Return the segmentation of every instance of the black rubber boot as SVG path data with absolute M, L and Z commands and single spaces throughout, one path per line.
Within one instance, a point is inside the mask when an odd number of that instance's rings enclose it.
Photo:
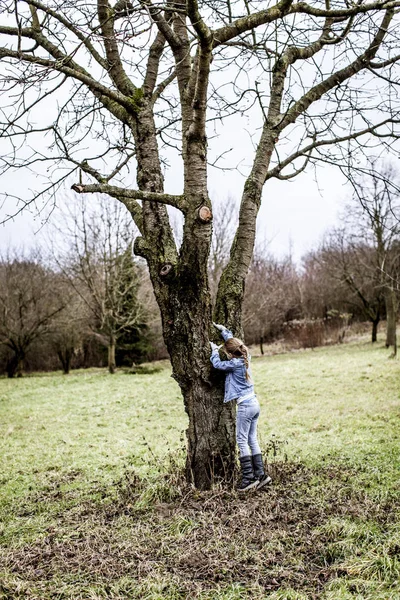
M 255 478 L 259 481 L 257 488 L 258 489 L 272 482 L 271 477 L 267 474 L 265 472 L 262 456 L 261 454 L 257 454 L 252 456 L 252 458 L 254 473 Z
M 239 491 L 246 491 L 255 487 L 259 484 L 259 480 L 255 478 L 254 474 L 252 456 L 245 456 L 239 458 L 241 466 L 242 478 L 241 483 L 238 488 Z

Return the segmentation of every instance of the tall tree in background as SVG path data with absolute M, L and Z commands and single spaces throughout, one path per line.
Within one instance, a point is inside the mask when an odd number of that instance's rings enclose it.
M 260 344 L 260 353 L 264 355 L 264 343 L 275 338 L 282 331 L 284 321 L 301 316 L 301 305 L 299 285 L 299 278 L 291 257 L 279 260 L 265 254 L 255 254 L 247 281 L 243 312 L 243 324 L 246 334 L 246 341 Z
M 175 377 L 180 386 L 189 418 L 187 474 L 200 489 L 209 487 L 215 475 L 231 473 L 235 458 L 234 406 L 223 404 L 222 386 L 214 385 L 209 361 L 212 309 L 207 267 L 212 235 L 212 204 L 208 192 L 208 151 L 213 165 L 222 149 L 213 147 L 215 136 L 209 136 L 208 118 L 220 134 L 232 115 L 245 115 L 255 147 L 242 192 L 238 227 L 230 251 L 230 258 L 220 278 L 213 318 L 242 334 L 241 315 L 245 281 L 252 257 L 257 216 L 265 183 L 274 178 L 293 179 L 311 163 L 337 163 L 355 159 L 374 135 L 389 147 L 399 123 L 398 85 L 398 0 L 349 3 L 345 0 L 332 3 L 280 1 L 261 7 L 255 1 L 217 3 L 192 0 L 160 3 L 120 0 L 111 5 L 107 1 L 3 0 L 0 30 L 4 40 L 0 53 L 3 70 L 3 137 L 9 144 L 1 159 L 5 170 L 16 167 L 39 168 L 48 161 L 50 180 L 47 191 L 58 186 L 76 170 L 75 192 L 82 194 L 100 192 L 115 197 L 127 206 L 142 236 L 135 243 L 136 253 L 146 259 L 163 323 L 163 333 Z M 183 166 L 181 193 L 173 194 L 164 191 L 165 149 L 176 149 Z M 173 206 L 184 214 L 182 246 L 177 250 L 165 205 Z M 131 169 L 136 168 L 136 185 L 132 182 Z M 52 110 L 44 109 L 52 96 Z
M 386 312 L 386 347 L 393 347 L 393 357 L 397 352 L 397 336 L 396 332 L 399 280 L 400 209 L 400 177 L 398 172 L 392 164 L 386 162 L 371 161 L 364 173 L 360 172 L 356 176 L 351 175 L 350 179 L 353 185 L 353 201 L 351 207 L 351 223 L 354 237 L 368 242 L 374 251 L 374 257 L 373 264 L 369 267 L 375 271 L 376 284 L 384 295 Z
M 342 287 L 341 276 L 337 277 L 337 273 L 334 267 L 335 261 L 330 262 L 329 255 L 324 257 L 324 251 L 327 244 L 326 240 L 321 249 L 308 252 L 302 259 L 301 277 L 299 277 L 299 288 L 302 310 L 304 317 L 308 319 L 326 319 L 330 310 L 338 308 L 337 301 L 343 295 L 339 293 Z
M 84 201 L 69 203 L 69 212 L 64 214 L 62 222 L 62 233 L 68 249 L 60 252 L 57 262 L 73 289 L 81 298 L 87 311 L 92 317 L 88 322 L 98 340 L 108 348 L 108 368 L 110 373 L 114 373 L 116 368 L 115 354 L 118 340 L 129 332 L 138 331 L 144 326 L 145 310 L 138 301 L 139 274 L 132 255 L 133 232 L 130 221 L 123 205 L 100 197 L 95 210 L 91 210 Z
M 69 300 L 68 304 L 60 314 L 56 318 L 54 330 L 50 337 L 50 344 L 56 354 L 61 365 L 64 374 L 69 374 L 73 358 L 83 346 L 84 340 L 87 335 L 90 317 L 81 296 L 69 287 Z
M 325 275 L 319 279 L 320 283 L 325 280 L 325 304 L 327 309 L 331 307 L 328 300 L 332 298 L 332 290 L 336 289 L 351 312 L 360 312 L 366 320 L 370 321 L 372 325 L 371 339 L 374 344 L 377 340 L 378 325 L 382 318 L 384 309 L 384 293 L 382 272 L 377 266 L 375 250 L 368 241 L 355 238 L 352 230 L 342 228 L 331 231 L 318 251 L 311 254 L 313 260 Z M 347 295 L 342 291 L 346 289 L 351 293 Z

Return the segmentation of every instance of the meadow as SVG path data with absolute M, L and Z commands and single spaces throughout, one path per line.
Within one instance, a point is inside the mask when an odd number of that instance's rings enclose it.
M 265 491 L 239 495 L 235 490 L 218 487 L 208 492 L 198 492 L 185 483 L 183 472 L 186 417 L 177 384 L 173 381 L 168 363 L 158 363 L 134 374 L 121 371 L 112 376 L 101 370 L 77 371 L 66 377 L 59 373 L 39 374 L 16 380 L 0 379 L 0 599 L 59 600 L 143 599 L 148 600 L 248 600 L 400 600 L 400 367 L 380 343 L 373 346 L 365 338 L 345 344 L 266 357 L 253 356 L 253 373 L 262 410 L 258 432 L 273 484 Z

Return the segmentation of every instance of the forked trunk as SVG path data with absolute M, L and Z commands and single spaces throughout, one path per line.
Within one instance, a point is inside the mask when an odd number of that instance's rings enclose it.
M 372 343 L 375 343 L 377 340 L 377 334 L 380 318 L 378 317 L 372 321 Z

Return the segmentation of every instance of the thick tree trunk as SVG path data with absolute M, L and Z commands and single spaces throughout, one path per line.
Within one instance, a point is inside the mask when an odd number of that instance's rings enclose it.
M 65 375 L 69 374 L 71 366 L 71 361 L 73 353 L 73 349 L 66 349 L 65 360 L 65 365 L 63 371 Z
M 6 367 L 7 373 L 7 378 L 14 378 L 15 376 L 19 377 L 23 377 L 24 362 L 25 356 L 25 352 L 17 350 L 13 356 L 9 360 Z
M 174 378 L 180 386 L 189 423 L 187 430 L 187 456 L 186 469 L 187 479 L 199 489 L 209 489 L 217 480 L 231 481 L 234 472 L 236 448 L 235 437 L 235 406 L 231 403 L 224 404 L 224 377 L 213 369 L 210 360 L 209 332 L 211 321 L 211 310 L 208 292 L 196 294 L 196 282 L 194 276 L 192 284 L 178 286 L 180 290 L 175 289 L 176 294 L 174 303 L 160 304 L 163 322 L 164 336 L 171 360 Z
M 195 276 L 196 270 L 192 271 L 191 281 L 186 278 L 183 268 L 170 283 L 169 302 L 161 303 L 164 337 L 171 359 L 173 374 L 181 389 L 185 408 L 189 421 L 187 432 L 187 457 L 186 468 L 187 478 L 199 489 L 209 489 L 217 480 L 231 481 L 234 473 L 236 448 L 235 437 L 235 407 L 232 403 L 224 404 L 224 376 L 213 369 L 210 360 L 210 352 L 209 337 L 215 332 L 210 332 L 211 320 L 211 310 L 210 295 Z
M 6 370 L 7 372 L 7 377 L 10 378 L 14 378 L 16 373 L 18 364 L 18 360 L 16 355 L 13 355 L 7 362 Z
M 397 310 L 397 301 L 396 296 L 394 291 L 390 289 L 387 289 L 385 295 L 386 317 L 386 347 L 388 348 L 391 346 L 396 347 L 396 332 Z
M 188 449 L 186 467 L 187 479 L 193 483 L 199 489 L 208 489 L 219 480 L 231 482 L 234 474 L 235 460 L 235 445 L 231 443 L 235 438 L 235 407 L 233 403 L 223 403 L 223 383 L 220 379 L 218 383 L 211 378 L 211 384 L 204 381 L 201 372 L 195 367 L 189 384 L 183 393 L 185 408 L 189 418 L 189 426 L 187 430 L 187 437 Z
M 70 370 L 71 361 L 73 352 L 73 349 L 68 349 L 68 348 L 63 351 L 64 350 L 59 350 L 57 351 L 57 355 L 59 359 L 62 366 L 63 374 L 69 374 Z
M 379 316 L 373 320 L 372 323 L 372 343 L 374 343 L 377 341 L 377 337 L 378 325 L 380 320 Z
M 397 354 L 397 335 L 394 341 L 393 347 L 393 351 L 390 357 L 391 358 L 396 358 Z
M 195 336 L 186 343 L 177 344 L 170 351 L 173 370 L 173 376 L 178 382 L 182 391 L 185 409 L 189 419 L 187 433 L 187 451 L 186 472 L 188 481 L 192 482 L 199 489 L 208 490 L 217 480 L 231 481 L 234 473 L 236 449 L 235 444 L 235 407 L 233 403 L 224 403 L 224 377 L 213 370 L 209 359 L 208 342 L 205 351 L 200 349 Z
M 209 489 L 217 479 L 229 480 L 233 476 L 235 460 L 235 414 L 233 405 L 223 403 L 223 378 L 212 371 L 210 360 L 209 335 L 214 335 L 211 331 L 211 301 L 207 271 L 207 262 L 211 238 L 211 205 L 207 194 L 205 139 L 189 136 L 185 137 L 185 151 L 191 160 L 185 161 L 185 213 L 184 240 L 178 257 L 166 209 L 159 204 L 143 202 L 143 238 L 135 241 L 135 252 L 146 258 L 156 298 L 161 312 L 164 338 L 171 360 L 174 377 L 180 386 L 189 422 L 187 433 L 187 477 L 198 489 Z M 151 113 L 144 108 L 134 130 L 138 152 L 138 183 L 141 190 L 163 192 L 163 180 L 157 148 L 154 121 Z
M 116 370 L 116 362 L 115 358 L 116 346 L 115 335 L 111 334 L 109 339 L 108 354 L 108 369 L 110 374 L 114 374 Z

